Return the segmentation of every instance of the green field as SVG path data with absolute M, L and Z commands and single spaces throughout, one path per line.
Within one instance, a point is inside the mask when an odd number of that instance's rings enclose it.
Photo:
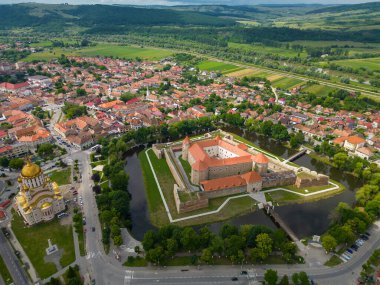
M 2 257 L 0 255 L 0 273 L 1 277 L 5 284 L 6 285 L 13 284 L 13 280 L 11 275 Z
M 380 57 L 376 58 L 356 59 L 345 60 L 333 61 L 331 62 L 334 63 L 338 65 L 346 67 L 350 67 L 354 69 L 358 69 L 363 68 L 371 71 L 375 71 L 380 72 Z
M 279 47 L 273 47 L 262 45 L 243 44 L 230 42 L 228 44 L 229 47 L 244 50 L 252 51 L 261 54 L 276 54 L 280 56 L 287 57 L 296 57 L 298 56 L 299 52 L 292 49 L 288 49 Z M 300 57 L 305 57 L 308 55 L 304 52 L 300 52 Z
M 278 88 L 286 90 L 296 86 L 299 85 L 304 82 L 304 81 L 297 79 L 284 77 L 273 81 L 272 84 L 274 86 Z
M 145 48 L 126 46 L 121 46 L 110 44 L 99 44 L 93 47 L 79 48 L 52 48 L 48 50 L 41 52 L 34 53 L 25 58 L 24 61 L 45 60 L 50 60 L 56 58 L 58 58 L 61 54 L 65 54 L 67 56 L 111 56 L 115 57 L 132 59 L 137 57 L 145 59 L 154 60 L 161 59 L 171 55 L 173 53 L 169 51 L 161 49 Z
M 219 71 L 223 73 L 228 73 L 237 71 L 241 69 L 238 66 L 231 64 L 221 62 L 213 61 L 201 61 L 197 66 L 200 70 L 211 71 Z
M 302 92 L 306 92 L 321 96 L 323 96 L 328 95 L 331 91 L 335 90 L 335 88 L 323 85 L 314 84 L 309 86 L 308 86 L 302 89 Z
M 60 171 L 54 171 L 48 174 L 51 180 L 55 182 L 59 185 L 63 185 L 70 184 L 71 182 L 71 169 L 70 167 Z
M 61 267 L 65 267 L 75 261 L 75 254 L 73 238 L 73 230 L 71 225 L 60 225 L 59 220 L 55 219 L 52 222 L 42 223 L 29 227 L 25 226 L 22 217 L 13 212 L 12 229 L 18 240 L 31 261 L 39 276 L 42 279 L 46 278 L 58 271 L 54 263 L 45 263 L 44 258 L 46 254 L 46 249 L 48 246 L 48 239 L 51 239 L 52 243 L 57 245 L 59 249 L 63 249 L 63 254 L 60 260 Z

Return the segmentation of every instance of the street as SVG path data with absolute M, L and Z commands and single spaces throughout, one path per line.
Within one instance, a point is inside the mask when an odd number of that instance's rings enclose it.
M 23 285 L 30 284 L 29 280 L 26 274 L 19 261 L 15 255 L 12 248 L 8 242 L 2 231 L 0 231 L 0 252 L 3 259 L 8 269 L 11 274 L 14 281 L 15 285 Z

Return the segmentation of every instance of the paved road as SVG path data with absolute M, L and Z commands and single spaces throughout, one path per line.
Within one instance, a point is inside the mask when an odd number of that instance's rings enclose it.
M 252 284 L 253 278 L 248 279 L 247 276 L 239 276 L 241 270 L 241 266 L 201 266 L 199 269 L 195 267 L 187 267 L 189 271 L 181 271 L 182 267 L 158 268 L 153 267 L 145 268 L 128 268 L 124 267 L 113 257 L 105 254 L 101 241 L 101 229 L 98 217 L 98 213 L 92 189 L 92 183 L 90 177 L 89 152 L 78 152 L 73 154 L 73 159 L 78 159 L 83 168 L 82 171 L 82 183 L 78 193 L 83 197 L 84 204 L 83 211 L 87 221 L 86 246 L 87 256 L 78 260 L 83 272 L 87 273 L 91 278 L 96 280 L 96 284 L 101 285 L 153 284 L 231 284 L 231 277 L 238 276 L 239 280 L 232 284 Z M 256 276 L 261 281 L 267 268 L 271 268 L 277 270 L 280 275 L 290 275 L 295 272 L 304 271 L 321 285 L 334 285 L 338 284 L 351 285 L 355 284 L 355 280 L 359 275 L 362 265 L 369 257 L 372 253 L 374 248 L 380 248 L 380 222 L 374 224 L 371 230 L 372 234 L 369 241 L 364 244 L 349 262 L 340 265 L 333 268 L 329 268 L 324 266 L 315 266 L 315 264 L 295 265 L 281 265 L 245 266 L 244 269 L 250 272 L 251 276 Z M 95 227 L 95 232 L 91 231 L 91 227 Z
M 15 285 L 25 285 L 30 284 L 25 272 L 21 266 L 21 265 L 14 253 L 13 250 L 7 240 L 2 231 L 0 231 L 0 252 L 3 259 L 8 269 L 11 274 L 14 281 Z

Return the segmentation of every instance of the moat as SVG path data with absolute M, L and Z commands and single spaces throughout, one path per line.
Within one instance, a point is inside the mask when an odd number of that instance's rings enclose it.
M 293 162 L 297 164 L 327 175 L 334 180 L 338 181 L 346 187 L 345 191 L 332 197 L 314 202 L 299 204 L 293 204 L 276 207 L 276 212 L 280 214 L 282 218 L 290 227 L 299 238 L 316 234 L 321 234 L 326 231 L 330 221 L 329 217 L 332 210 L 336 207 L 339 202 L 345 202 L 349 204 L 354 203 L 355 190 L 362 185 L 356 178 L 328 165 L 304 155 Z M 154 228 L 149 219 L 149 212 L 145 194 L 143 177 L 139 160 L 136 154 L 144 148 L 140 148 L 132 151 L 128 154 L 125 170 L 129 175 L 129 190 L 132 196 L 130 207 L 132 222 L 132 235 L 140 241 L 146 231 Z M 239 130 L 227 130 L 238 134 L 249 140 L 257 145 L 261 148 L 284 158 L 292 156 L 296 151 L 286 148 L 282 144 L 263 136 L 258 136 L 253 134 L 247 135 L 242 134 Z M 244 215 L 222 222 L 214 223 L 210 225 L 211 229 L 217 231 L 224 223 L 228 222 L 235 225 L 250 224 L 260 224 L 272 227 L 276 227 L 268 216 L 266 216 L 262 210 Z

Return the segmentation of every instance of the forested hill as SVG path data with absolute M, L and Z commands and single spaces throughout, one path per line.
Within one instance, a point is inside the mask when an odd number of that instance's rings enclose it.
M 124 6 L 96 5 L 82 5 L 78 6 L 68 5 L 52 5 L 28 3 L 29 4 L 5 5 L 0 5 L 0 27 L 4 29 L 19 27 L 35 27 L 54 30 L 58 30 L 71 26 L 90 27 L 92 28 L 97 25 L 104 26 L 110 25 L 115 26 L 139 25 L 140 26 L 165 25 L 188 25 L 211 26 L 224 26 L 235 25 L 234 21 L 228 19 L 224 19 L 204 14 L 184 11 L 176 11 L 165 9 L 158 9 L 140 8 Z
M 330 13 L 353 12 L 361 10 L 365 10 L 373 13 L 374 12 L 380 12 L 380 2 L 372 2 L 368 3 L 364 3 L 352 5 L 343 5 L 328 7 L 323 8 L 314 10 L 307 12 L 307 14 L 311 14 Z

